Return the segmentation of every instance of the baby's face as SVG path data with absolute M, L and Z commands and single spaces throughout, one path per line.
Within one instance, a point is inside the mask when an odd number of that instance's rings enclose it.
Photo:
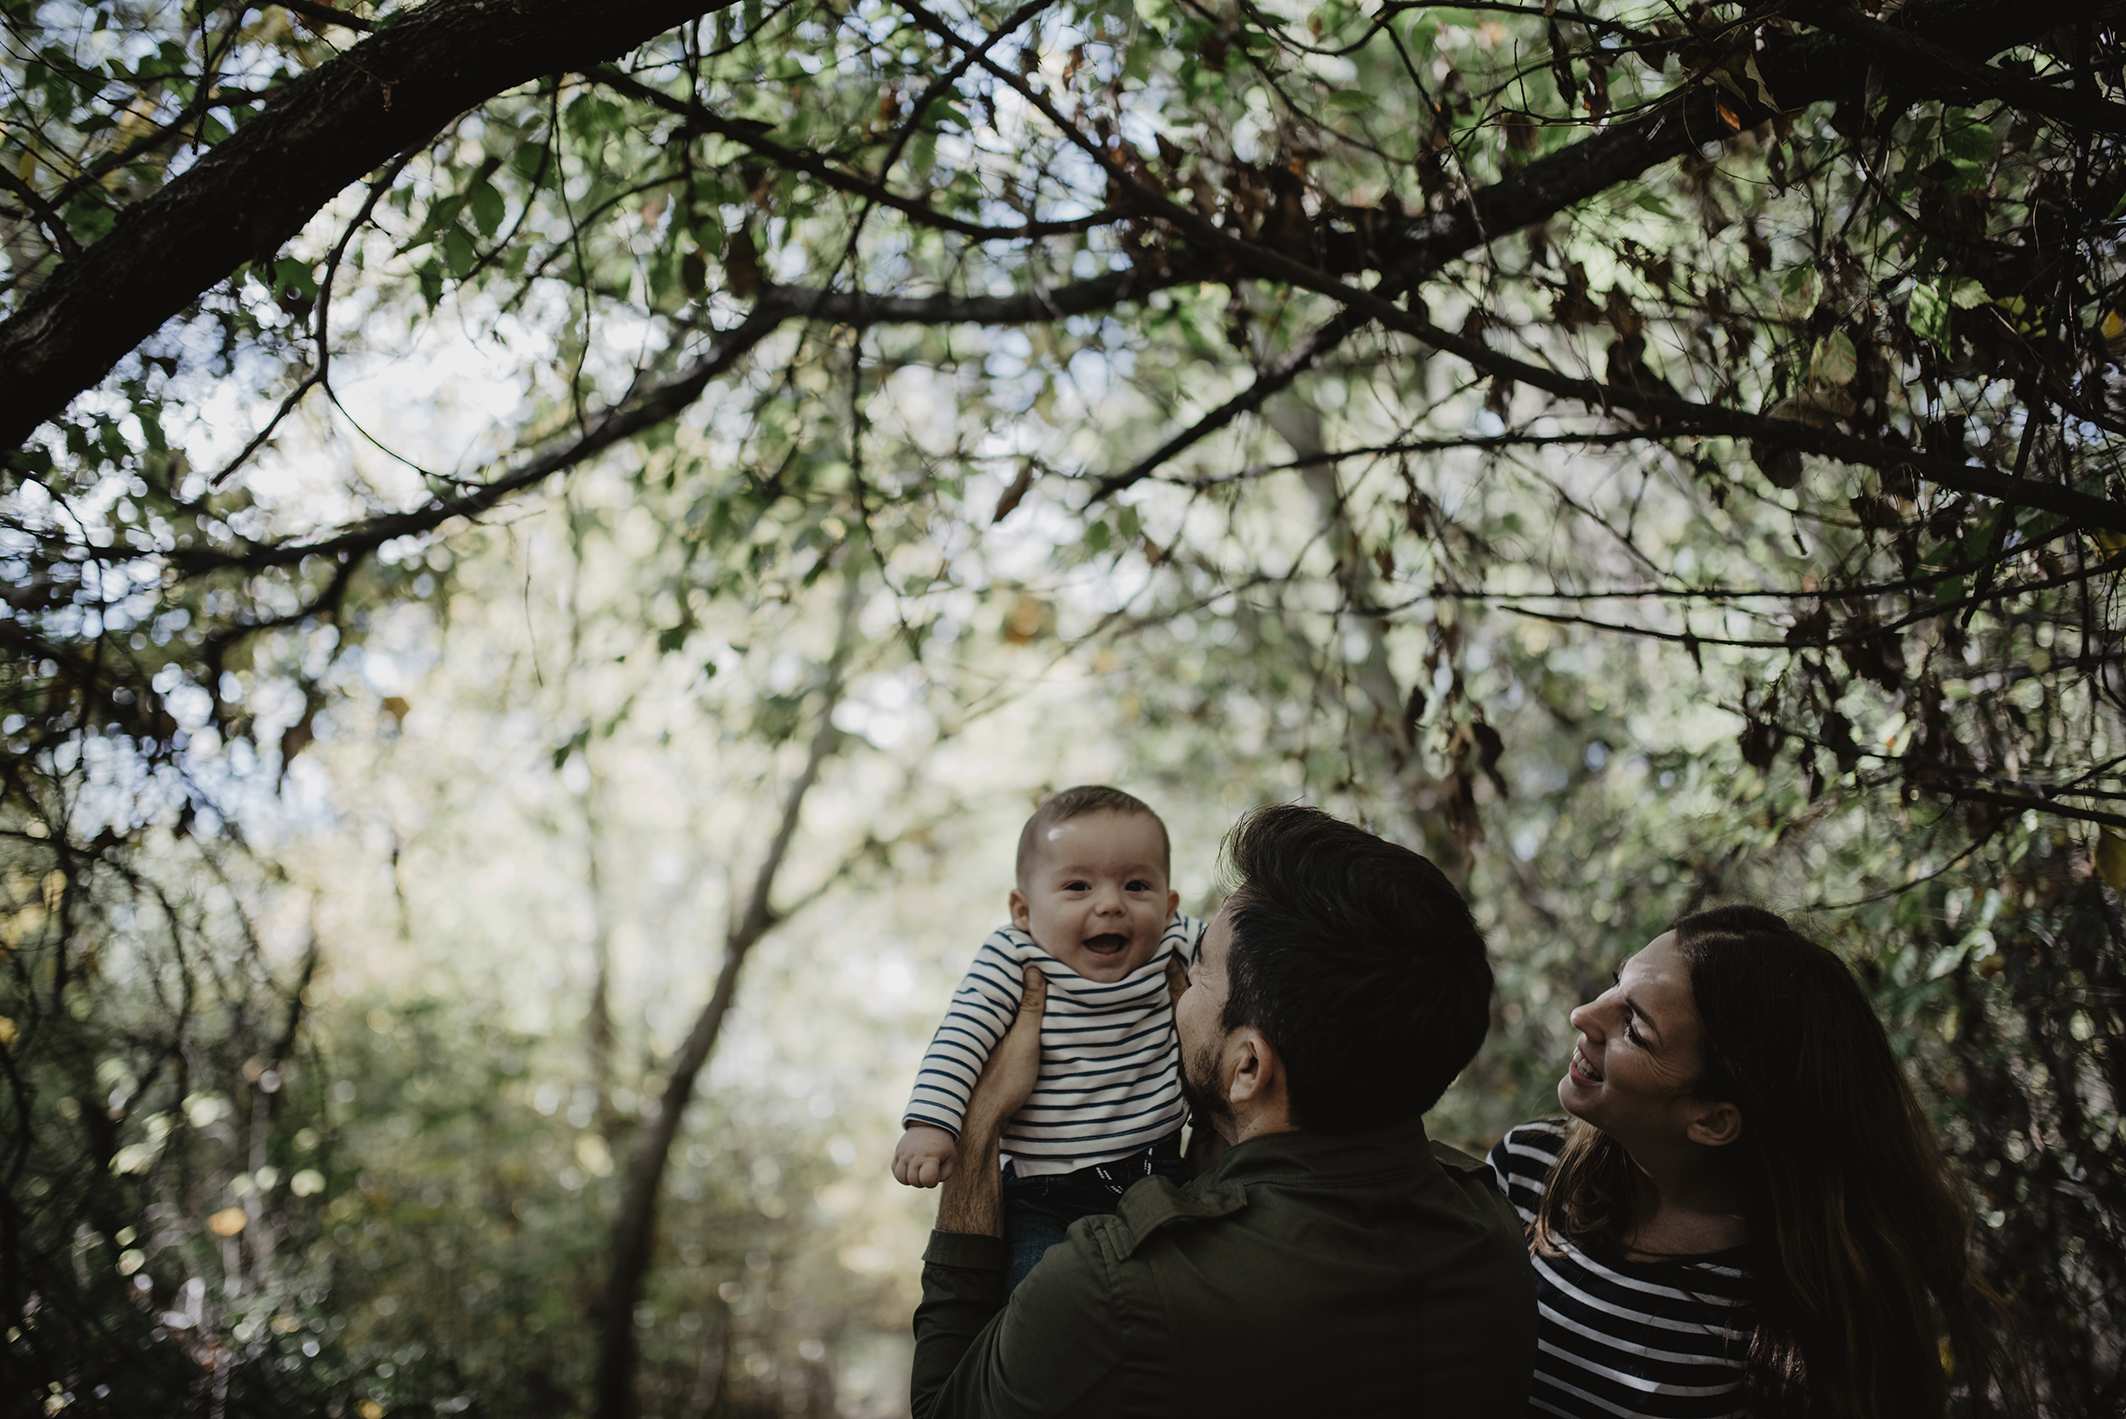
M 1024 879 L 1009 897 L 1014 925 L 1028 933 L 1041 948 L 1088 980 L 1105 983 L 1118 980 L 1150 961 L 1179 898 L 1168 886 L 1163 836 L 1156 821 L 1144 815 L 1103 812 L 1079 816 L 1047 827 Z

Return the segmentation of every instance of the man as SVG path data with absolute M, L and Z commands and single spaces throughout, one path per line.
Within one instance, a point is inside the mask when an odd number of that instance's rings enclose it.
M 1132 1187 L 1113 1216 L 1078 1221 L 1003 1304 L 1006 1257 L 998 1215 L 997 1135 L 1033 1087 L 1046 985 L 1031 971 L 1018 1017 L 976 1088 L 926 1257 L 911 1390 L 915 1419 L 1019 1419 L 1034 1416 L 1432 1415 L 1468 1419 L 1524 1413 L 1535 1349 L 1535 1296 L 1520 1225 L 1483 1163 L 1427 1140 L 1421 1118 L 1481 1045 L 1493 977 L 1465 902 L 1429 861 L 1312 809 L 1286 805 L 1256 811 L 1235 828 L 1226 851 L 1238 887 L 1211 925 L 1176 1015 L 1186 1093 L 1228 1151 L 1187 1188 L 1153 1177 Z

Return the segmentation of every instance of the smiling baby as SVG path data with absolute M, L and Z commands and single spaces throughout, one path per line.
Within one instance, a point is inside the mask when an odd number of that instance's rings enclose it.
M 1204 925 L 1177 913 L 1178 895 L 1169 885 L 1170 847 L 1163 823 L 1143 801 L 1110 787 L 1083 785 L 1045 799 L 1021 831 L 1010 908 L 1013 925 L 991 933 L 955 995 L 918 1074 L 892 1167 L 898 1181 L 928 1188 L 951 1176 L 958 1135 L 973 1084 L 1019 1007 L 1026 965 L 1038 966 L 1049 982 L 1039 1079 L 1027 1103 L 1008 1121 L 1002 1138 L 1004 1226 L 1010 1253 L 1008 1291 L 1078 1217 L 1112 1211 L 1123 1190 L 1153 1172 L 1186 1182 L 1178 1134 L 1185 1117 L 1167 971 L 1169 960 L 1191 966 Z

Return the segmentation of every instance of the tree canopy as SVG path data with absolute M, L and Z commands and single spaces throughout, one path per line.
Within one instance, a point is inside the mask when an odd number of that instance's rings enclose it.
M 1588 903 L 1625 937 L 1732 889 L 1816 910 L 1890 1018 L 1970 1179 L 1988 1252 L 2060 1413 L 2111 1413 L 2119 1392 L 2126 55 L 2115 7 L 2063 0 L 1564 5 L 539 1 L 225 7 L 0 2 L 0 827 L 13 855 L 1 1047 L 20 1109 L 175 1007 L 97 976 L 127 949 L 246 962 L 223 1021 L 232 1099 L 302 1046 L 307 967 L 250 952 L 241 913 L 182 910 L 183 872 L 226 861 L 262 793 L 317 743 L 407 707 L 360 670 L 407 614 L 439 629 L 523 589 L 570 608 L 550 706 L 555 774 L 633 730 L 658 694 L 691 698 L 767 769 L 699 1056 L 669 1042 L 652 1071 L 666 1092 L 638 1130 L 609 1109 L 615 1024 L 588 1021 L 613 1225 L 602 1369 L 567 1381 L 608 1414 L 635 1404 L 635 1301 L 648 1277 L 657 1195 L 740 963 L 786 914 L 780 857 L 821 777 L 870 753 L 914 783 L 1026 686 L 1075 675 L 1105 686 L 1131 764 L 1179 792 L 1305 793 L 1431 852 L 1487 903 L 1502 943 L 1500 1038 L 1461 1108 L 1473 1137 L 1542 1092 L 1538 1007 L 1597 978 Z M 35 1132 L 49 1179 L 86 1167 L 120 1191 L 63 1227 L 10 1180 L 10 1315 L 50 1294 L 78 1225 L 112 1236 L 167 1181 L 130 1122 Z M 882 816 L 826 855 L 883 881 L 919 832 Z M 924 749 L 864 730 L 866 684 L 926 695 Z M 71 1386 L 97 1339 L 10 1362 Z

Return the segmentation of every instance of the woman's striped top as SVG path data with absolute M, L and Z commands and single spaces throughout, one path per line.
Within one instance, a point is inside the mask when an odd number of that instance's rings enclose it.
M 1743 1365 L 1751 1322 L 1752 1277 L 1744 1267 L 1746 1247 L 1685 1262 L 1638 1262 L 1615 1258 L 1598 1259 L 1567 1242 L 1559 1256 L 1530 1252 L 1537 1282 L 1539 1343 L 1529 1414 L 1585 1419 L 1645 1416 L 1649 1419 L 1721 1419 L 1744 1412 Z M 1553 1118 L 1515 1127 L 1491 1150 L 1490 1161 L 1504 1191 L 1525 1223 L 1531 1222 L 1565 1139 L 1565 1121 Z
M 903 1122 L 932 1124 L 958 1135 L 971 1090 L 991 1051 L 1011 1023 L 1022 995 L 1025 965 L 1038 966 L 1049 982 L 1038 1083 L 1028 1101 L 1007 1124 L 1000 1147 L 1020 1176 L 1054 1175 L 1129 1156 L 1177 1131 L 1187 1113 L 1179 1089 L 1179 1056 L 1166 971 L 1169 958 L 1178 955 L 1184 967 L 1193 965 L 1205 924 L 1176 913 L 1148 963 L 1118 981 L 1102 983 L 1086 980 L 1013 927 L 998 929 L 983 943 L 924 1059 Z

